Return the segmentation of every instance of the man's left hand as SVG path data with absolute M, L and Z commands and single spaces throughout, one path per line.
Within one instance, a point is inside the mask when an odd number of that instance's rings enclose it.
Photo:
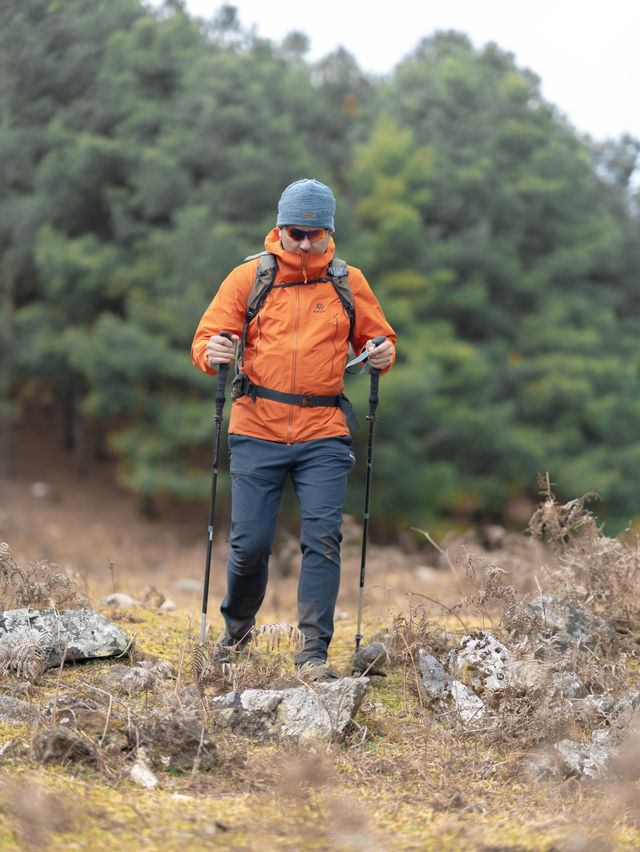
M 394 347 L 390 340 L 387 339 L 377 346 L 375 346 L 372 340 L 367 341 L 365 348 L 369 351 L 368 364 L 373 368 L 377 370 L 383 370 L 391 364 L 394 352 Z

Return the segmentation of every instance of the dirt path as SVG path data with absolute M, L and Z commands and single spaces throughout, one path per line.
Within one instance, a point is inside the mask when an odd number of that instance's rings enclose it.
M 39 415 L 27 420 L 18 431 L 12 480 L 0 483 L 0 537 L 9 543 L 21 564 L 46 559 L 81 577 L 90 597 L 115 589 L 139 596 L 151 584 L 167 596 L 177 598 L 176 583 L 181 580 L 201 581 L 204 571 L 208 514 L 206 501 L 180 505 L 160 500 L 155 521 L 142 517 L 139 497 L 121 489 L 115 481 L 115 461 L 90 461 L 85 477 L 73 474 L 71 454 L 60 449 L 51 421 Z M 405 607 L 408 592 L 432 594 L 442 581 L 425 563 L 425 554 L 407 554 L 397 547 L 380 548 L 369 544 L 367 562 L 367 603 L 379 619 L 392 607 Z M 344 531 L 342 589 L 337 614 L 350 612 L 356 601 L 359 582 L 361 529 L 357 519 L 346 520 Z M 295 611 L 297 573 L 294 555 L 292 570 L 283 578 L 274 569 L 265 606 L 274 613 L 290 619 Z M 224 591 L 224 566 L 226 561 L 228 521 L 217 516 L 210 606 L 216 606 Z M 190 595 L 197 606 L 197 593 Z

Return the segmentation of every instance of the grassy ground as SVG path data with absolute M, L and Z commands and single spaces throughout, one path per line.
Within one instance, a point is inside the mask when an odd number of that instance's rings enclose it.
M 345 743 L 320 743 L 299 747 L 284 743 L 262 745 L 219 731 L 214 733 L 217 761 L 210 769 L 155 767 L 158 785 L 153 791 L 135 785 L 129 774 L 136 753 L 132 745 L 99 750 L 99 760 L 40 764 L 30 750 L 41 725 L 0 724 L 0 852 L 19 850 L 221 850 L 337 852 L 420 850 L 538 850 L 572 852 L 640 849 L 640 793 L 637 782 L 640 749 L 635 738 L 628 741 L 624 760 L 598 782 L 547 777 L 527 769 L 527 756 L 543 750 L 557 728 L 550 697 L 538 696 L 538 705 L 505 717 L 502 730 L 471 733 L 442 726 L 423 708 L 416 685 L 415 650 L 420 643 L 440 655 L 463 632 L 476 626 L 499 626 L 504 599 L 479 608 L 482 590 L 474 578 L 463 588 L 459 566 L 464 552 L 452 544 L 445 559 L 434 551 L 369 547 L 364 631 L 366 642 L 382 630 L 396 639 L 390 676 L 374 679 Z M 102 691 L 113 725 L 126 725 L 128 716 L 143 720 L 173 702 L 186 711 L 199 707 L 189 664 L 199 625 L 199 592 L 177 591 L 176 581 L 201 578 L 207 513 L 175 509 L 151 525 L 137 517 L 134 499 L 113 489 L 111 476 L 97 472 L 87 483 L 74 479 L 52 458 L 38 458 L 35 444 L 18 457 L 20 476 L 1 494 L 0 538 L 8 541 L 21 565 L 47 558 L 75 577 L 94 609 L 102 596 L 116 590 L 150 602 L 117 612 L 101 609 L 135 638 L 135 656 L 170 661 L 174 675 L 148 691 L 132 695 L 112 694 L 107 684 L 111 663 L 101 661 L 46 672 L 29 690 L 29 700 L 41 709 L 69 694 L 94 697 Z M 638 548 L 626 550 L 622 557 L 593 540 L 577 562 L 591 572 L 579 582 L 604 609 L 622 600 L 636 608 L 638 567 Z M 354 642 L 359 556 L 357 525 L 348 532 L 344 548 L 344 574 L 331 660 L 344 674 L 349 673 Z M 594 684 L 637 687 L 637 614 L 628 614 L 626 643 L 610 659 L 593 661 L 588 675 Z M 293 652 L 284 645 L 279 652 L 260 650 L 240 676 L 241 687 L 293 683 Z M 530 542 L 515 542 L 508 553 L 508 579 L 519 595 L 533 591 L 542 579 L 543 554 Z M 289 622 L 295 610 L 296 573 L 274 577 L 260 619 L 262 624 Z M 210 611 L 213 635 L 220 626 L 217 605 L 222 594 L 223 534 L 216 543 Z M 0 693 L 22 695 L 25 681 L 9 671 L 0 677 Z M 164 614 L 152 605 L 158 592 L 176 600 L 177 610 Z M 222 679 L 206 689 L 207 695 L 229 691 L 231 684 Z M 104 739 L 103 727 L 83 734 L 95 746 Z M 572 736 L 580 738 L 588 731 L 565 719 Z M 32 489 L 44 470 L 49 490 Z M 566 567 L 561 560 L 551 568 L 557 577 Z M 463 597 L 466 603 L 453 613 L 448 608 Z
M 517 744 L 498 747 L 441 726 L 422 710 L 411 667 L 396 663 L 388 678 L 374 678 L 353 730 L 343 744 L 317 743 L 303 748 L 284 744 L 259 745 L 227 734 L 218 736 L 219 763 L 208 772 L 156 768 L 159 786 L 151 791 L 135 786 L 128 774 L 133 759 L 131 754 L 110 755 L 100 767 L 82 762 L 39 766 L 28 751 L 13 748 L 4 753 L 0 766 L 0 850 L 35 849 L 141 849 L 187 852 L 200 849 L 273 850 L 632 850 L 640 848 L 635 781 L 629 778 L 595 784 L 577 781 L 548 781 L 525 774 Z M 191 616 L 185 607 L 167 615 L 136 606 L 118 619 L 126 631 L 136 626 L 138 650 L 172 662 L 176 676 L 162 688 L 184 696 L 190 685 L 186 644 Z M 109 663 L 97 662 L 48 672 L 31 690 L 31 700 L 42 708 L 53 696 L 103 687 Z M 242 677 L 249 684 L 282 667 L 283 683 L 293 667 L 290 653 L 283 648 L 280 656 L 259 652 Z M 347 672 L 353 648 L 353 623 L 340 623 L 334 646 L 333 661 Z M 37 730 L 5 724 L 0 730 L 0 748 L 11 740 L 30 744 Z M 155 692 L 125 700 L 136 712 L 151 712 L 161 699 Z M 1 688 L 9 691 L 19 682 L 15 675 L 5 675 Z M 208 691 L 225 692 L 223 683 Z

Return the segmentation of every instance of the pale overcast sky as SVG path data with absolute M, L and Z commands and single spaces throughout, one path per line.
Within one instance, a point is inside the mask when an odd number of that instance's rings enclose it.
M 532 69 L 541 79 L 543 97 L 557 106 L 579 132 L 588 134 L 598 141 L 628 132 L 640 139 L 640 109 L 638 91 L 640 80 L 640 0 L 456 0 L 429 2 L 422 0 L 393 0 L 382 4 L 366 0 L 300 0 L 234 0 L 243 27 L 255 26 L 257 34 L 278 43 L 291 30 L 303 31 L 311 41 L 310 60 L 318 59 L 341 45 L 353 54 L 362 70 L 379 74 L 388 73 L 421 39 L 437 30 L 453 29 L 467 34 L 477 49 L 492 41 L 515 55 L 517 66 Z M 185 0 L 189 13 L 210 20 L 223 4 L 217 0 Z M 155 6 L 161 0 L 149 0 Z

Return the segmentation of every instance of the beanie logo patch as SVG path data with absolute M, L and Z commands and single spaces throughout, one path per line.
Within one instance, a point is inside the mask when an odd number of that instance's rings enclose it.
M 308 212 L 302 212 L 301 215 L 304 218 L 317 218 L 317 217 L 316 213 Z

